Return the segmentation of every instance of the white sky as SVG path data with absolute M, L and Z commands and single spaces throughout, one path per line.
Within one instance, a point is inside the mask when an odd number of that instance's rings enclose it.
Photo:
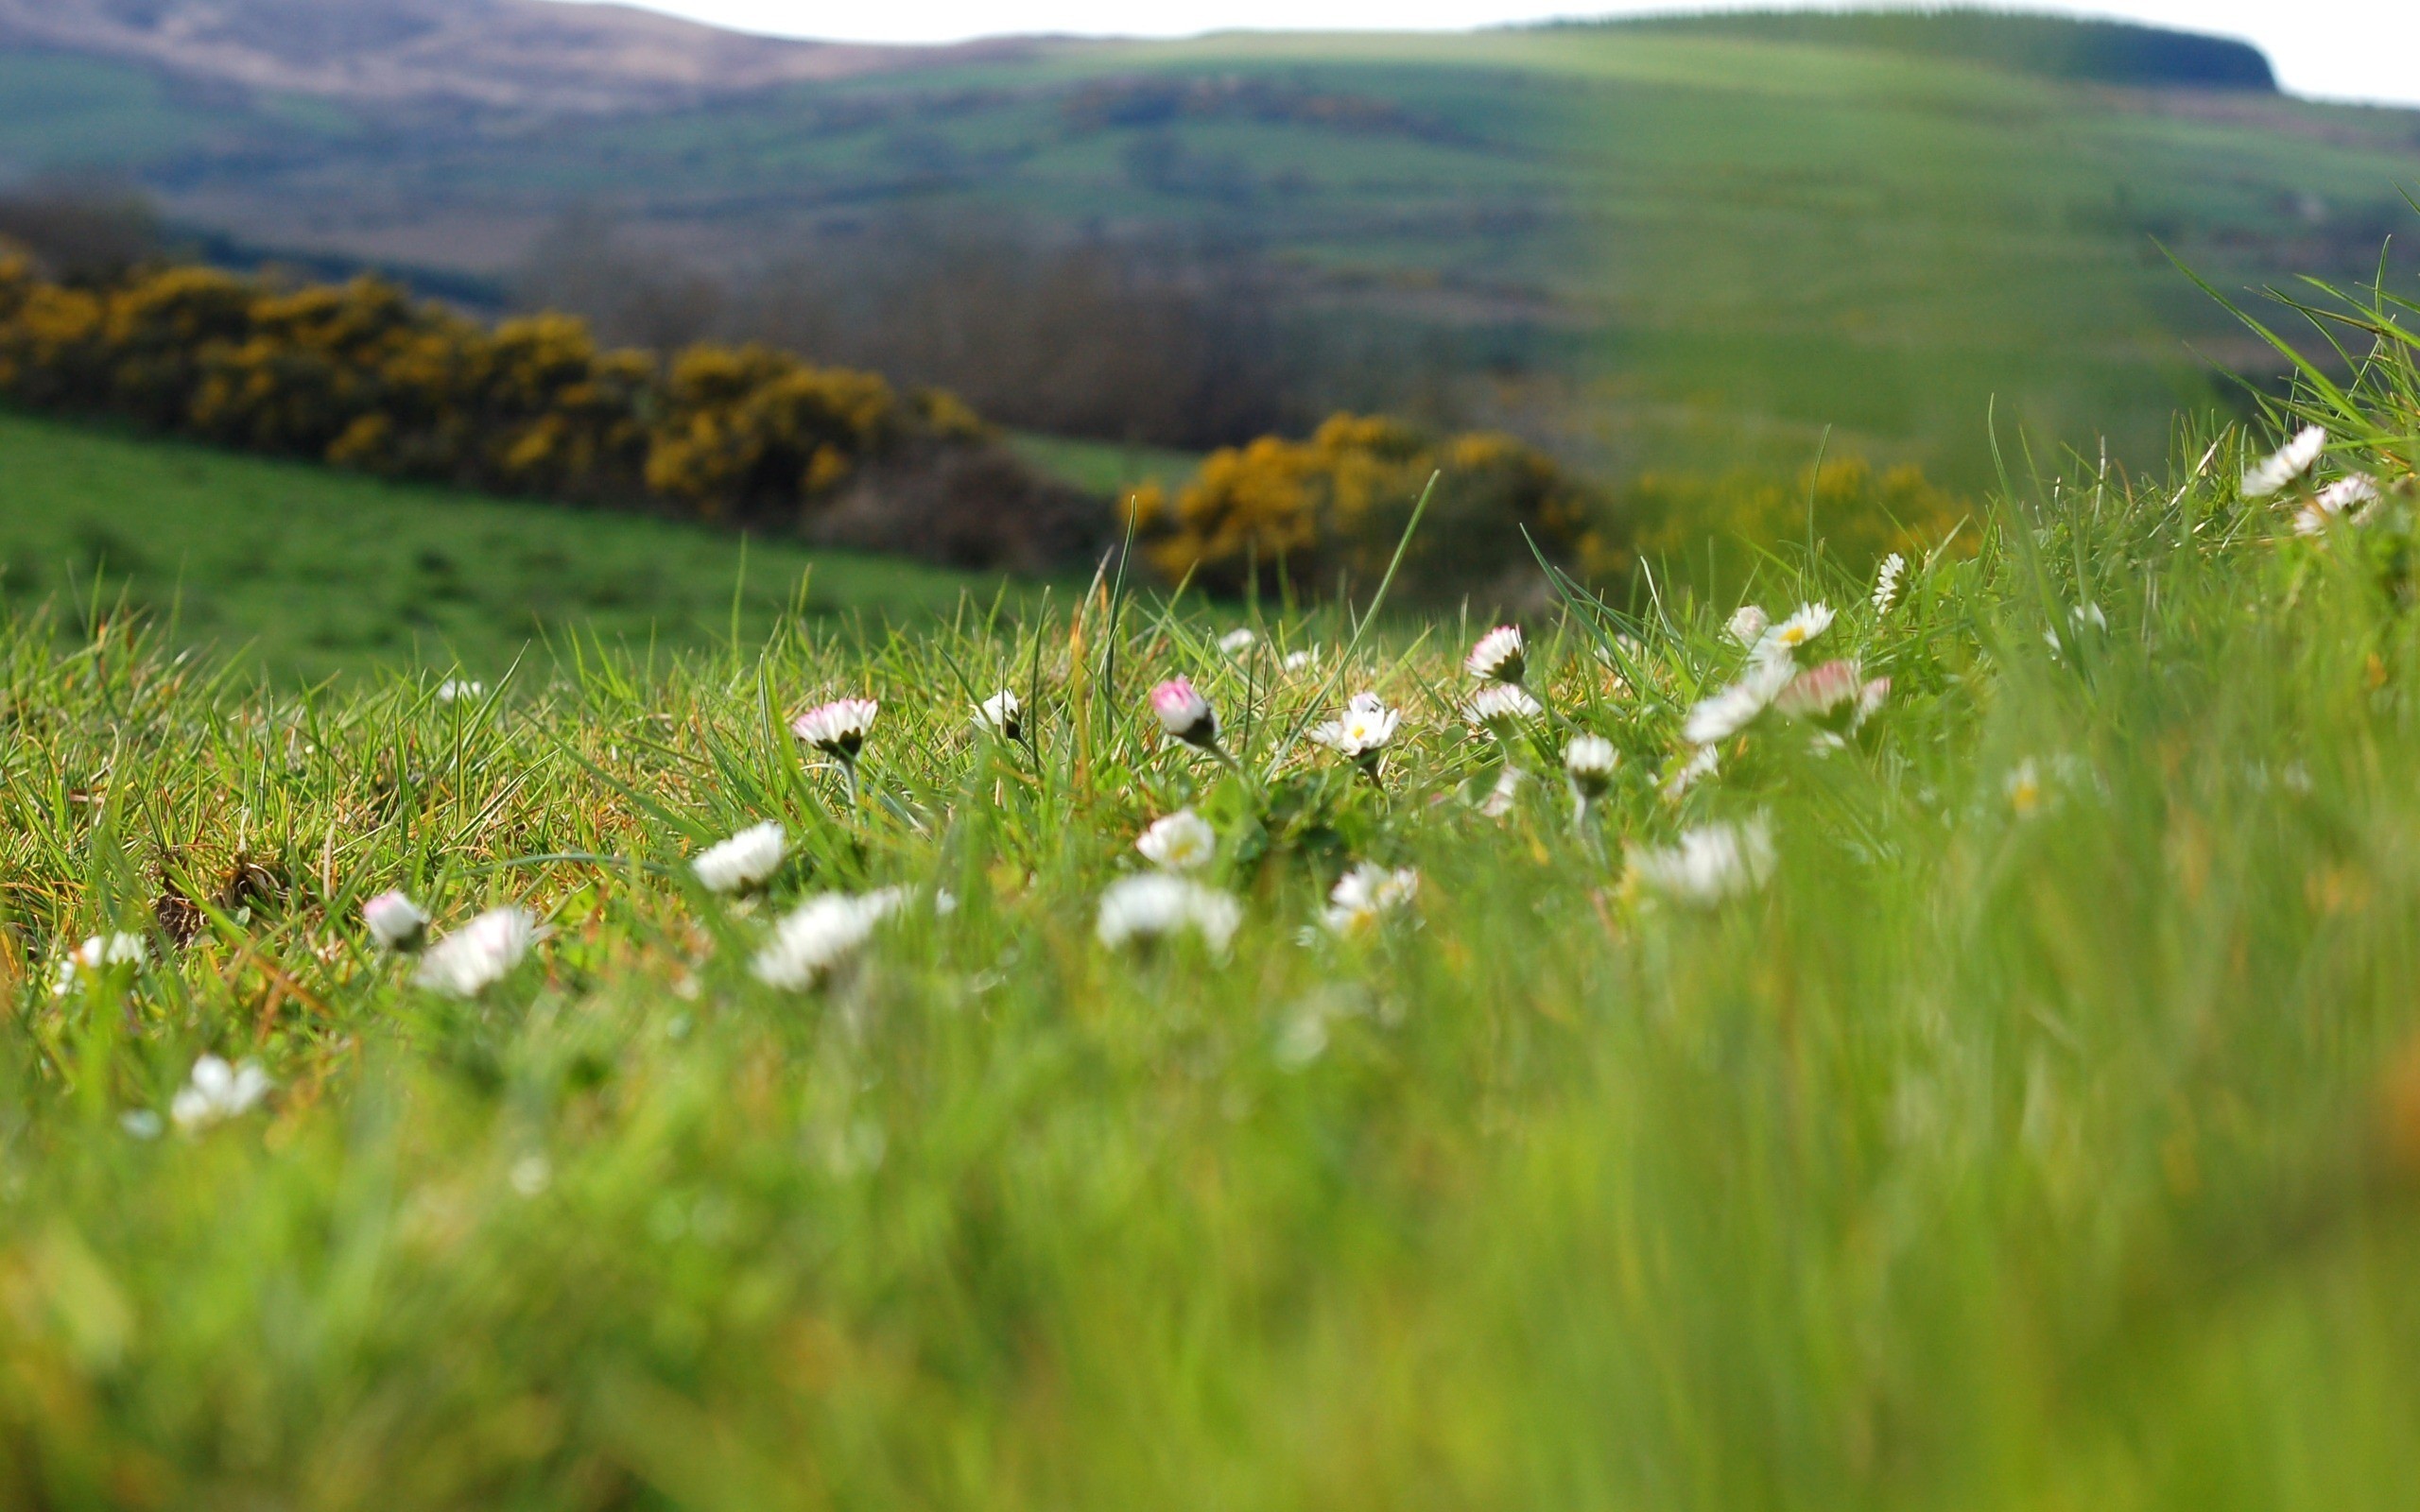
M 942 42 L 1002 34 L 1060 33 L 1105 36 L 1182 36 L 1220 29 L 1459 29 L 1494 23 L 1567 15 L 1737 6 L 1740 0 L 1685 0 L 1680 5 L 1626 0 L 885 0 L 844 6 L 822 0 L 637 0 L 652 9 L 765 33 L 847 41 Z M 2420 0 L 2109 0 L 2100 4 L 2029 0 L 2023 8 L 2106 14 L 2247 38 L 2265 49 L 2289 90 L 2312 96 L 2420 103 Z M 1757 9 L 1793 0 L 1747 0 Z

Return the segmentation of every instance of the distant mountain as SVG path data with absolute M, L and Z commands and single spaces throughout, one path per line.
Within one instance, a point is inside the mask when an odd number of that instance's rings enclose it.
M 2014 71 L 2083 81 L 2134 85 L 2276 92 L 2276 80 L 2270 61 L 2257 46 L 2234 39 L 2125 22 L 1969 9 L 1923 11 L 1743 11 L 1645 17 L 1573 25 L 1843 46 L 1978 62 Z
M 620 5 L 556 3 L 552 0 L 0 0 L 0 48 L 43 47 L 151 64 L 190 78 L 368 102 L 447 102 L 536 111 L 614 111 L 691 103 L 718 94 L 862 74 L 949 56 L 947 50 L 857 46 L 778 40 L 731 32 Z

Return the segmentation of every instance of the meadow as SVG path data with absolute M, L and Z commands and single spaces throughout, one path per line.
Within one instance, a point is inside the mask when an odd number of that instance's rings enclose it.
M 808 618 L 672 653 L 534 660 L 472 696 L 413 669 L 300 693 L 225 679 L 131 618 L 79 644 L 12 608 L 0 632 L 0 1501 L 26 1506 L 2371 1508 L 2403 1504 L 2420 1417 L 2420 739 L 2412 563 L 2420 378 L 2386 305 L 2346 330 L 2375 356 L 2351 392 L 2313 370 L 2292 414 L 2188 438 L 2165 477 L 2018 456 L 1991 507 L 1879 580 L 1781 545 L 1738 604 L 1654 594 L 1617 611 L 1564 584 L 1514 646 L 1483 624 L 1340 610 L 1209 620 L 1112 576 L 1060 600 L 894 626 Z

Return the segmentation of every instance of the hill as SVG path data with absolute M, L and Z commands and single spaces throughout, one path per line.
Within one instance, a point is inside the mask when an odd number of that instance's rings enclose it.
M 1830 443 L 1978 490 L 1992 478 L 1984 416 L 2143 466 L 2164 455 L 2175 409 L 2226 403 L 2209 365 L 2266 363 L 2166 262 L 2163 246 L 2225 287 L 2258 284 L 2298 270 L 2360 276 L 2408 214 L 2395 190 L 2420 172 L 2420 115 L 2318 105 L 2249 89 L 2120 85 L 1874 43 L 1875 22 L 1826 18 L 1792 29 L 1611 26 L 1435 36 L 1222 36 L 1175 43 L 1034 42 L 997 53 L 573 120 L 499 108 L 431 112 L 351 94 L 259 90 L 56 47 L 0 54 L 0 163 L 130 176 L 188 226 L 241 230 L 244 245 L 486 280 L 500 299 L 571 211 L 605 215 L 632 247 L 730 298 L 691 301 L 730 335 L 769 322 L 778 296 L 839 267 L 905 263 L 936 224 L 998 229 L 1049 247 L 1099 239 L 1142 249 L 1196 248 L 1201 266 L 1254 268 L 1253 296 L 1281 313 L 1301 392 L 1290 426 L 1339 406 L 1432 409 L 1459 423 L 1508 423 L 1611 477 L 1748 460 L 1789 470 Z M 956 334 L 996 308 L 967 300 L 959 323 L 884 365 L 908 380 L 945 383 L 1008 421 L 1022 374 L 990 390 L 950 367 Z M 2088 53 L 2100 31 L 2033 22 L 2027 58 L 2069 35 Z

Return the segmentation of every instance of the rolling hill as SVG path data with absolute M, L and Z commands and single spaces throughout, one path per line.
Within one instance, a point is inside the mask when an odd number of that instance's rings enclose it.
M 610 213 L 631 236 L 704 269 L 758 269 L 779 249 L 854 234 L 899 211 L 1009 215 L 1063 236 L 1215 238 L 1226 255 L 1257 259 L 1289 312 L 1373 352 L 1340 401 L 1412 401 L 1434 388 L 1467 421 L 1509 422 L 1616 478 L 1656 468 L 1802 462 L 1821 439 L 1979 488 L 1989 474 L 1984 417 L 2145 463 L 2164 451 L 2176 408 L 2223 403 L 2210 366 L 2262 360 L 2161 251 L 2236 289 L 2302 272 L 2363 274 L 2406 215 L 2397 188 L 2420 178 L 2420 114 L 2313 104 L 2266 90 L 2239 48 L 2196 43 L 2216 71 L 2131 65 L 2103 31 L 2038 20 L 2025 48 L 1962 46 L 1944 29 L 1849 18 L 1757 25 L 1575 26 L 1439 36 L 1224 35 L 1176 43 L 1026 42 L 972 53 L 859 60 L 832 77 L 611 110 L 426 104 L 356 89 L 257 86 L 159 55 L 53 40 L 0 52 L 0 167 L 116 173 L 147 186 L 182 224 L 240 233 L 242 247 L 502 282 L 567 210 Z

